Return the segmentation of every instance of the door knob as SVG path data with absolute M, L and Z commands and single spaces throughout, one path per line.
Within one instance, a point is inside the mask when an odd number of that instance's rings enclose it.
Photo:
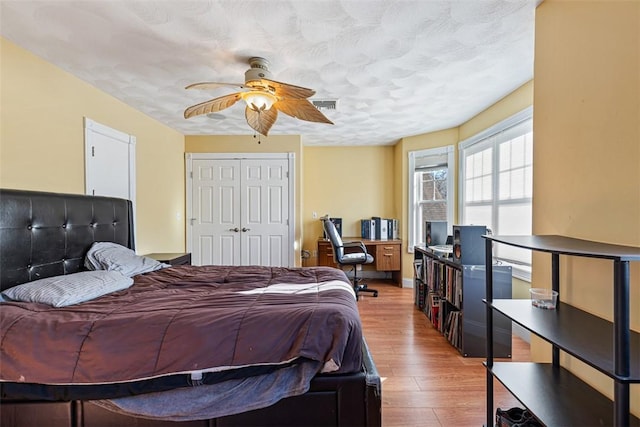
M 250 231 L 250 229 L 248 228 L 243 227 L 242 230 L 244 232 Z
M 233 228 L 230 228 L 229 231 L 239 232 L 237 231 L 239 231 L 239 228 L 237 227 Z

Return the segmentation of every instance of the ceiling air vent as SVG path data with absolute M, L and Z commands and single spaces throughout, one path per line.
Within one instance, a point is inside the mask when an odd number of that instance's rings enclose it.
M 316 100 L 311 100 L 312 103 L 317 109 L 322 110 L 336 110 L 337 104 L 337 100 L 332 100 L 324 99 L 326 100 L 318 99 L 314 99 Z

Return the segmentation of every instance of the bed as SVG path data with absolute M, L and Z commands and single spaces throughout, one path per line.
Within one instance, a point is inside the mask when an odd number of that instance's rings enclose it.
M 89 284 L 86 274 L 119 274 L 93 267 L 88 256 L 104 246 L 134 254 L 133 212 L 129 201 L 115 198 L 0 189 L 0 286 L 6 299 L 0 305 L 0 355 L 1 425 L 6 426 L 202 426 L 381 426 L 381 382 L 363 336 L 355 299 L 348 279 L 341 270 L 325 267 L 300 268 L 208 266 L 155 266 L 149 270 L 128 270 L 113 291 L 77 302 L 81 292 L 73 291 L 71 300 L 15 300 L 18 290 L 37 284 L 48 298 L 60 281 L 68 282 L 77 277 Z

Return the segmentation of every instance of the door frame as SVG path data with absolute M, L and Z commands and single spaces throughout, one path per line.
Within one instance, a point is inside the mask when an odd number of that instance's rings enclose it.
M 258 160 L 263 159 L 267 160 L 282 159 L 287 160 L 288 164 L 288 195 L 289 199 L 288 214 L 289 215 L 288 226 L 289 237 L 288 238 L 288 265 L 291 267 L 295 266 L 295 225 L 296 221 L 295 216 L 295 153 L 291 152 L 286 152 L 282 153 L 185 153 L 186 213 L 186 219 L 185 223 L 186 231 L 186 249 L 188 253 L 192 251 L 193 238 L 190 226 L 194 220 L 192 212 L 193 168 L 193 160 Z
M 94 195 L 92 190 L 94 187 L 93 177 L 89 172 L 90 160 L 92 156 L 92 152 L 91 147 L 93 134 L 100 134 L 107 137 L 116 142 L 127 144 L 128 150 L 129 198 L 135 207 L 136 193 L 135 151 L 136 141 L 136 137 L 97 122 L 87 117 L 84 117 L 85 157 L 85 193 L 88 195 Z
M 92 147 L 94 134 L 100 134 L 109 138 L 116 143 L 122 143 L 127 144 L 128 150 L 128 185 L 129 199 L 132 205 L 132 212 L 134 219 L 136 218 L 136 141 L 136 137 L 95 121 L 95 120 L 83 116 L 84 134 L 84 152 L 85 194 L 90 195 L 96 195 L 93 190 L 95 186 L 94 178 L 91 169 L 91 160 L 93 153 Z M 137 241 L 136 221 L 134 220 L 134 239 Z

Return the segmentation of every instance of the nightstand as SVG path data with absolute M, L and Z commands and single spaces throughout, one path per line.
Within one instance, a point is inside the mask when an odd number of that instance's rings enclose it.
M 191 265 L 191 253 L 152 253 L 143 255 L 161 262 L 169 264 L 173 266 L 180 265 Z

